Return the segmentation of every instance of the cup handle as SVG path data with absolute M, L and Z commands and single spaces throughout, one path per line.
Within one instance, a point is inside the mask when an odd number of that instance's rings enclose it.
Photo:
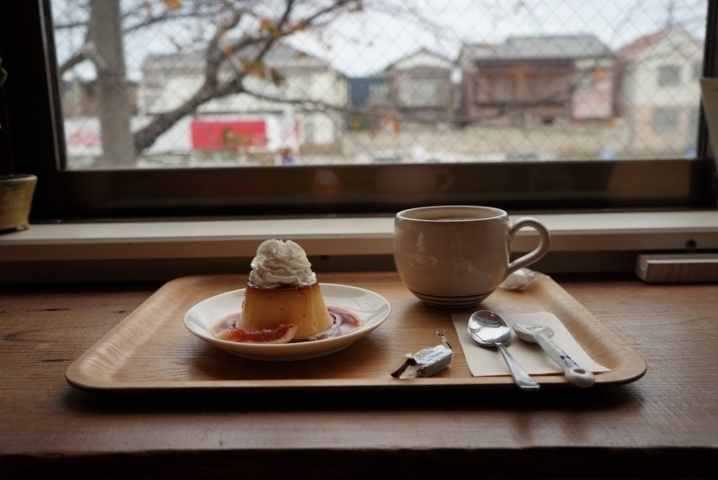
M 539 235 L 540 239 L 539 245 L 531 252 L 509 263 L 506 276 L 521 268 L 525 267 L 537 261 L 541 258 L 548 252 L 550 244 L 550 235 L 546 227 L 536 219 L 528 217 L 524 217 L 515 221 L 511 226 L 509 232 L 509 243 L 513 240 L 517 232 L 521 229 L 527 227 L 533 228 Z

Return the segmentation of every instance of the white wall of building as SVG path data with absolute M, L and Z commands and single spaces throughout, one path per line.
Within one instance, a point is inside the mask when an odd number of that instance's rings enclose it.
M 652 159 L 657 155 L 672 157 L 687 155 L 697 144 L 698 117 L 700 98 L 699 80 L 703 53 L 703 45 L 684 31 L 674 28 L 655 45 L 623 61 L 622 83 L 618 99 L 620 113 L 625 117 L 628 136 L 627 148 L 637 155 Z M 660 71 L 663 66 L 678 69 L 675 85 L 662 83 Z
M 667 106 L 697 104 L 700 97 L 700 90 L 698 82 L 698 77 L 694 76 L 695 65 L 702 62 L 703 48 L 697 41 L 683 32 L 675 31 L 664 38 L 652 50 L 644 52 L 634 62 L 630 63 L 624 79 L 624 94 L 623 98 L 626 103 L 636 106 Z M 675 86 L 663 86 L 659 84 L 659 69 L 664 66 L 675 66 L 680 68 L 680 80 Z

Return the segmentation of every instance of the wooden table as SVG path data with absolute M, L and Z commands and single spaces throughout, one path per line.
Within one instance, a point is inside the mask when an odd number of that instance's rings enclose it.
M 427 392 L 318 392 L 271 395 L 261 393 L 100 395 L 76 390 L 66 383 L 64 375 L 67 366 L 154 292 L 159 285 L 106 285 L 6 287 L 0 295 L 0 478 L 42 477 L 143 478 L 260 478 L 272 476 L 283 478 L 459 478 L 494 477 L 710 477 L 718 474 L 718 285 L 652 286 L 630 278 L 555 278 L 563 287 L 637 351 L 648 363 L 647 375 L 633 384 L 590 390 L 548 390 L 529 395 L 515 390 L 446 389 Z M 323 281 L 348 283 L 360 273 L 323 275 Z M 393 272 L 382 275 L 383 280 L 399 282 Z

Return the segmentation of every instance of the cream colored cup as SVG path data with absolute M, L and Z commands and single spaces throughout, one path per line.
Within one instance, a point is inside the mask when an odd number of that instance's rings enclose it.
M 477 206 L 435 206 L 409 209 L 396 214 L 394 231 L 393 250 L 395 265 L 403 282 L 412 293 L 429 305 L 447 308 L 466 308 L 478 304 L 495 290 L 510 273 L 534 263 L 547 253 L 550 243 L 550 235 L 545 226 L 535 219 L 527 217 L 520 218 L 510 223 L 506 212 L 497 208 Z M 527 226 L 536 230 L 540 238 L 539 247 L 510 263 L 510 244 L 516 233 Z

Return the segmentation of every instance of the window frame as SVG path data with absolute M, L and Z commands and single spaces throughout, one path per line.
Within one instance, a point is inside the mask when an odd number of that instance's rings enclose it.
M 244 215 L 389 214 L 406 207 L 435 204 L 487 204 L 514 211 L 569 211 L 716 208 L 717 197 L 716 165 L 710 154 L 704 116 L 701 108 L 697 159 L 639 160 L 613 160 L 435 164 L 250 167 L 223 169 L 106 170 L 64 171 L 66 165 L 59 107 L 59 87 L 55 77 L 54 43 L 49 13 L 49 0 L 21 2 L 0 2 L 0 54 L 11 77 L 0 91 L 0 173 L 34 173 L 39 179 L 33 206 L 34 220 L 101 218 L 176 217 L 202 215 Z M 703 76 L 716 76 L 718 2 L 709 2 Z M 377 191 L 383 179 L 393 178 L 399 183 L 411 178 L 435 179 L 438 185 L 447 175 L 454 180 L 448 188 L 413 191 L 402 189 Z M 335 179 L 340 189 L 317 189 L 316 177 Z

